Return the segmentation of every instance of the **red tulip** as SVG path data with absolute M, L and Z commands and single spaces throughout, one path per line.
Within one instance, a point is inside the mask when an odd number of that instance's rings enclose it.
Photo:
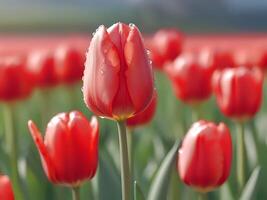
M 3 200 L 14 200 L 14 195 L 11 183 L 8 176 L 4 175 L 0 175 L 0 199 Z
M 215 49 L 214 52 L 214 63 L 216 67 L 216 69 L 222 70 L 222 69 L 235 67 L 236 64 L 234 58 L 233 52 L 229 50 L 225 49 Z
M 224 123 L 220 123 L 218 126 L 214 123 L 200 120 L 194 123 L 186 135 L 183 141 L 181 148 L 179 149 L 179 153 L 177 167 L 181 180 L 186 184 L 192 187 L 201 192 L 208 192 L 223 184 L 229 176 L 231 168 L 232 152 L 232 145 L 230 133 L 228 128 Z
M 259 62 L 256 64 L 263 70 L 264 70 L 265 73 L 267 69 L 267 49 L 261 49 L 261 53 L 260 55 Z
M 80 52 L 76 49 L 70 46 L 61 46 L 56 49 L 55 56 L 56 68 L 56 72 L 59 80 L 64 83 L 73 83 L 82 79 L 82 77 L 84 69 L 85 53 L 84 52 Z
M 54 86 L 58 83 L 58 79 L 55 72 L 55 61 L 53 53 L 51 51 L 37 50 L 29 54 L 27 63 L 27 67 L 31 74 L 32 74 L 32 78 L 35 79 L 38 86 L 43 88 L 44 87 L 49 87 Z
M 147 53 L 144 47 L 141 35 L 138 29 L 135 25 L 126 25 L 122 23 L 117 23 L 107 29 L 102 25 L 97 30 L 91 42 L 87 56 L 83 80 L 83 92 L 86 105 L 95 113 L 103 117 L 112 118 L 118 120 L 124 120 L 144 110 L 151 100 L 154 91 L 153 74 L 152 68 L 148 58 Z
M 176 96 L 183 101 L 187 103 L 191 103 L 193 104 L 198 102 L 203 101 L 210 97 L 211 93 L 211 80 L 213 71 L 213 67 L 208 57 L 204 59 L 198 55 L 192 54 L 182 54 L 172 63 L 167 65 L 165 69 L 172 83 Z
M 220 72 L 218 70 L 214 75 L 214 80 L 213 84 L 214 90 L 216 96 L 217 102 L 222 113 L 227 116 L 233 118 L 240 120 L 244 120 L 252 117 L 256 114 L 260 107 L 262 99 L 263 75 L 260 69 L 256 68 L 249 69 L 244 67 L 240 67 L 236 68 L 226 69 Z
M 93 177 L 96 173 L 98 162 L 98 145 L 99 131 L 97 119 L 94 116 L 89 123 L 83 114 L 77 111 L 73 111 L 69 113 L 61 113 L 52 118 L 47 127 L 44 142 L 38 129 L 32 121 L 28 122 L 29 129 L 40 154 L 44 170 L 48 178 L 52 183 L 68 185 L 75 187 L 80 185 L 84 181 Z
M 151 58 L 155 67 L 162 69 L 165 63 L 168 62 L 173 61 L 182 51 L 182 45 L 183 37 L 181 33 L 175 29 L 162 29 L 155 33 L 155 34 L 152 39 L 148 42 L 148 47 L 151 52 Z
M 31 94 L 33 89 L 34 83 L 31 78 L 30 73 L 27 71 L 24 58 L 19 56 L 7 56 L 5 57 L 1 57 L 0 60 L 0 101 L 12 101 L 22 99 L 27 97 Z
M 153 97 L 151 101 L 147 107 L 143 111 L 132 117 L 127 119 L 126 124 L 127 122 L 127 126 L 132 127 L 136 126 L 143 125 L 151 121 L 156 111 L 157 101 L 157 94 L 156 89 L 153 96 Z

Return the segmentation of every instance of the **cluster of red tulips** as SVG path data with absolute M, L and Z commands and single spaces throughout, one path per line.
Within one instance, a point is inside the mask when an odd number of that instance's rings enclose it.
M 18 167 L 18 152 L 19 139 L 13 131 L 12 110 L 14 102 L 29 97 L 35 87 L 42 90 L 62 84 L 68 86 L 83 80 L 82 92 L 85 104 L 96 116 L 116 121 L 118 128 L 120 166 L 122 200 L 138 199 L 161 200 L 169 199 L 166 191 L 170 183 L 171 168 L 175 166 L 181 180 L 196 191 L 202 198 L 226 182 L 230 174 L 234 157 L 236 173 L 237 198 L 243 195 L 247 181 L 246 172 L 247 164 L 246 153 L 250 149 L 245 143 L 245 125 L 253 119 L 256 113 L 260 110 L 263 94 L 264 71 L 267 66 L 267 50 L 263 46 L 267 43 L 262 36 L 252 38 L 245 36 L 240 37 L 204 36 L 200 39 L 196 36 L 187 36 L 174 29 L 163 29 L 144 39 L 136 26 L 117 23 L 110 27 L 100 26 L 93 35 L 89 45 L 89 37 L 71 37 L 21 38 L 14 41 L 10 39 L 2 42 L 10 46 L 0 50 L 0 100 L 6 105 L 5 124 L 6 151 L 10 159 L 10 177 L 15 189 L 13 195 L 11 183 L 6 175 L 0 175 L 0 200 L 6 200 L 19 199 L 25 198 L 22 192 Z M 40 154 L 43 169 L 50 182 L 72 188 L 73 200 L 80 200 L 79 189 L 84 182 L 93 178 L 97 172 L 99 157 L 99 120 L 94 116 L 89 121 L 80 110 L 56 114 L 48 123 L 44 138 L 33 121 L 29 120 L 28 128 Z M 154 84 L 154 69 L 167 75 L 177 99 L 187 105 L 195 114 L 191 122 L 193 123 L 183 138 L 179 138 L 164 160 L 156 175 L 148 196 L 144 194 L 135 179 L 135 165 L 132 153 L 134 147 L 131 130 L 150 122 L 155 114 L 159 96 L 165 96 L 157 90 Z M 239 128 L 239 132 L 232 135 L 227 125 L 223 122 L 211 121 L 205 118 L 203 106 L 213 94 L 215 95 L 218 107 L 225 117 L 231 119 Z M 236 145 L 231 144 L 233 135 L 236 135 Z M 188 125 L 186 119 L 182 125 L 187 131 Z M 256 145 L 258 140 L 257 135 L 253 135 Z
M 2 46 L 0 50 L 1 81 L 0 94 L 0 101 L 7 102 L 23 99 L 29 96 L 35 88 L 47 88 L 61 84 L 71 84 L 81 80 L 83 73 L 86 47 L 88 43 L 87 39 L 78 36 L 60 37 L 17 37 L 12 36 L 3 38 L 1 42 Z

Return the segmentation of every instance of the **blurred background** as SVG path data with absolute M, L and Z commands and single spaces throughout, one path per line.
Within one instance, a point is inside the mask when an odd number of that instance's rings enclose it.
M 25 49 L 32 50 L 29 44 L 30 40 L 33 47 L 52 49 L 65 42 L 81 48 L 83 56 L 89 44 L 91 35 L 101 23 L 108 27 L 118 21 L 129 23 L 135 23 L 141 31 L 148 34 L 165 27 L 175 27 L 188 34 L 207 34 L 240 33 L 262 33 L 267 31 L 266 21 L 267 17 L 267 0 L 261 0 L 156 0 L 20 0 L 0 0 L 0 53 L 8 49 L 12 52 L 26 53 Z M 39 126 L 43 133 L 47 122 L 56 113 L 75 109 L 80 110 L 89 118 L 92 114 L 84 105 L 81 89 L 81 78 L 74 84 L 60 84 L 52 88 L 42 88 L 34 93 L 30 98 L 20 102 L 16 106 L 16 130 L 20 134 L 19 165 L 25 187 L 23 191 L 29 199 L 47 200 L 60 199 L 70 199 L 70 193 L 67 189 L 60 187 L 54 187 L 47 180 L 42 169 L 39 156 L 26 125 L 28 119 L 33 119 Z M 135 147 L 135 159 L 137 164 L 135 178 L 140 184 L 145 194 L 149 190 L 149 186 L 160 164 L 176 139 L 181 138 L 185 131 L 180 123 L 186 118 L 188 128 L 191 123 L 191 109 L 175 98 L 169 81 L 164 73 L 156 72 L 156 84 L 159 96 L 157 111 L 154 120 L 149 126 L 135 130 L 134 139 L 139 142 Z M 100 119 L 101 129 L 99 172 L 92 185 L 93 190 L 97 191 L 101 200 L 120 198 L 120 185 L 118 147 L 117 143 L 116 126 L 110 120 Z M 205 118 L 216 122 L 225 121 L 234 133 L 234 124 L 220 114 L 213 97 L 204 104 Z M 173 170 L 172 183 L 175 187 L 170 189 L 187 199 L 194 199 L 194 194 L 178 180 L 177 172 Z M 246 134 L 248 146 L 252 148 L 249 152 L 249 165 L 248 174 L 250 174 L 257 164 L 256 148 L 251 138 L 251 134 Z M 265 102 L 257 120 L 256 125 L 263 139 L 262 144 L 266 139 L 266 112 L 267 108 Z M 0 169 L 9 175 L 9 167 L 6 163 L 7 156 L 0 154 Z M 88 194 L 92 194 L 90 183 L 86 183 L 82 190 L 82 198 L 87 199 Z M 219 195 L 225 200 L 226 188 L 211 194 L 212 199 L 217 199 Z M 257 194 L 260 199 L 267 197 L 265 182 Z M 0 141 L 4 143 L 3 137 L 4 129 L 2 115 L 0 115 Z M 235 180 L 232 175 L 229 186 L 233 194 L 236 194 Z M 265 142 L 261 152 L 266 167 L 267 165 Z M 262 35 L 259 45 L 267 44 L 266 36 Z M 231 50 L 232 46 L 231 40 L 223 38 L 221 45 L 227 41 Z M 244 43 L 248 48 L 254 41 L 243 38 L 249 43 Z M 44 38 L 33 37 L 34 34 L 44 36 Z M 55 34 L 60 37 L 46 37 Z M 178 184 L 182 190 L 177 192 Z M 212 43 L 217 44 L 220 38 Z M 263 177 L 267 181 L 267 173 Z M 207 40 L 202 41 L 206 46 Z M 1 146 L 0 153 L 4 152 Z M 7 37 L 11 35 L 17 35 L 14 37 Z M 173 195 L 172 199 L 178 199 Z M 234 39 L 239 38 L 238 34 Z
M 90 0 L 12 0 L 0 0 L 0 28 L 1 32 L 91 32 L 100 24 L 110 25 L 117 21 L 131 22 L 135 23 L 147 32 L 151 32 L 159 28 L 170 26 L 175 26 L 187 32 L 231 32 L 235 31 L 258 32 L 264 31 L 267 29 L 265 20 L 267 16 L 267 1 L 263 0 L 204 0 L 200 1 L 190 0 L 114 0 L 98 0 L 96 1 Z

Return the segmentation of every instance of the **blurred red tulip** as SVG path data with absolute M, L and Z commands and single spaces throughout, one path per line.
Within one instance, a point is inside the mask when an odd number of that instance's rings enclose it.
M 95 113 L 103 117 L 112 118 L 118 120 L 124 120 L 144 110 L 151 100 L 154 89 L 153 71 L 143 44 L 142 37 L 138 29 L 135 25 L 126 25 L 122 23 L 117 23 L 107 29 L 102 25 L 97 30 L 91 42 L 87 56 L 83 80 L 83 92 L 86 105 Z
M 155 112 L 156 112 L 157 100 L 157 94 L 156 90 L 155 90 L 151 101 L 147 107 L 141 112 L 130 118 L 128 118 L 126 122 L 128 127 L 131 127 L 143 125 L 151 121 L 154 116 Z
M 236 64 L 234 58 L 233 52 L 229 50 L 225 49 L 215 49 L 214 52 L 214 62 L 216 69 L 221 70 L 227 68 L 231 68 L 235 67 Z
M 240 120 L 245 120 L 254 116 L 259 109 L 261 105 L 262 97 L 263 79 L 263 75 L 260 69 L 254 68 L 249 69 L 244 67 L 239 67 L 237 68 L 227 69 L 220 71 L 215 72 L 213 82 L 213 86 L 217 101 L 219 107 L 222 113 L 227 116 L 233 118 Z
M 165 70 L 171 81 L 177 98 L 178 98 L 187 103 L 193 104 L 198 102 L 203 101 L 210 97 L 212 91 L 211 86 L 211 80 L 214 68 L 213 69 L 212 62 L 210 62 L 209 57 L 201 57 L 200 55 L 191 53 L 184 53 L 177 58 L 173 63 L 168 64 L 165 68 Z
M 56 72 L 59 80 L 64 83 L 74 83 L 74 82 L 82 80 L 82 77 L 84 69 L 85 56 L 85 52 L 81 52 L 74 48 L 70 46 L 61 46 L 57 48 L 55 54 Z
M 48 123 L 44 140 L 44 142 L 38 129 L 32 121 L 27 122 L 34 141 L 39 151 L 41 158 L 44 170 L 49 180 L 53 183 L 58 184 L 62 184 L 75 187 L 80 185 L 83 181 L 91 179 L 96 173 L 98 162 L 98 149 L 99 131 L 97 119 L 93 117 L 90 123 L 83 114 L 77 111 L 73 111 L 69 113 L 61 113 L 52 118 L 50 122 Z
M 0 58 L 0 101 L 10 101 L 19 100 L 28 97 L 32 92 L 35 84 L 25 66 L 26 66 L 24 57 L 16 56 L 6 56 Z
M 182 44 L 183 38 L 182 33 L 175 29 L 162 29 L 157 32 L 154 35 L 148 42 L 147 44 L 148 48 L 149 49 L 151 54 L 151 58 L 155 67 L 159 69 L 162 69 L 165 63 L 168 62 L 173 61 L 182 51 Z
M 55 68 L 55 61 L 54 56 L 52 51 L 39 50 L 35 50 L 28 55 L 27 67 L 29 72 L 32 74 L 32 78 L 36 80 L 36 84 L 41 88 L 46 87 L 50 87 L 54 86 L 58 83 L 58 79 L 56 75 Z
M 232 154 L 232 143 L 230 133 L 228 128 L 224 123 L 220 123 L 218 126 L 214 123 L 200 120 L 194 123 L 186 135 L 184 139 L 181 147 L 179 151 L 177 166 L 181 180 L 186 184 L 201 192 L 208 192 L 223 184 L 229 176 L 231 168 Z
M 261 49 L 261 52 L 258 64 L 258 65 L 265 73 L 267 70 L 267 49 Z
M 14 195 L 11 183 L 8 176 L 4 175 L 0 175 L 0 199 L 3 200 L 14 200 Z

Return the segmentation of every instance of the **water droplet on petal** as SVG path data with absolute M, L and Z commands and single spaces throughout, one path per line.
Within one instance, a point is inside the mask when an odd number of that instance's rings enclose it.
M 102 75 L 104 74 L 104 70 L 102 68 L 100 71 L 101 76 Z
M 131 28 L 135 27 L 135 24 L 131 23 L 129 25 L 130 29 Z

